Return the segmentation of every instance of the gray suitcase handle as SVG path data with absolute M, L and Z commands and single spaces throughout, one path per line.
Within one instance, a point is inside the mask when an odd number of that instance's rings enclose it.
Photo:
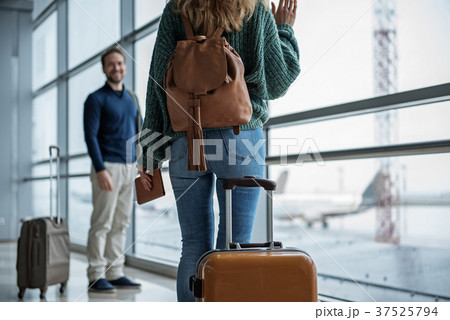
M 52 150 L 55 149 L 56 151 L 56 177 L 57 181 L 56 196 L 57 199 L 56 204 L 56 220 L 57 224 L 61 224 L 60 211 L 60 149 L 58 146 L 52 145 L 50 146 L 49 147 L 49 151 L 50 159 L 49 157 L 50 171 L 50 217 L 53 221 L 53 186 L 52 188 L 53 182 L 53 176 L 52 172 L 53 156 Z
M 273 192 L 276 188 L 276 182 L 271 180 L 252 177 L 250 176 L 246 176 L 243 178 L 237 178 L 225 179 L 223 182 L 223 188 L 225 189 L 225 193 L 226 199 L 225 198 L 226 210 L 226 248 L 227 250 L 231 248 L 232 238 L 232 191 L 236 186 L 245 187 L 260 187 L 264 188 L 267 192 L 267 227 L 268 243 L 273 243 Z

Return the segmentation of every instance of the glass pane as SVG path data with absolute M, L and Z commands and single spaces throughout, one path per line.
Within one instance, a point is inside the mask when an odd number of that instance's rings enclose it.
M 50 176 L 50 173 L 49 164 L 40 164 L 42 165 L 38 165 L 32 166 L 32 177 L 46 177 Z M 56 170 L 55 166 L 57 165 L 53 164 L 52 171 L 53 169 L 52 173 L 55 174 L 55 170 Z
M 55 0 L 34 0 L 33 3 L 32 19 L 34 20 L 54 1 Z
M 69 174 L 89 174 L 91 169 L 91 159 L 88 157 L 82 157 L 84 158 L 74 159 L 69 161 Z
M 314 260 L 319 271 L 319 293 L 357 301 L 371 301 L 370 297 L 358 286 L 348 287 L 354 284 L 352 279 L 369 284 L 363 287 L 379 301 L 387 298 L 385 289 L 383 297 L 375 296 L 381 292 L 374 285 L 400 288 L 393 296 L 398 300 L 404 290 L 405 299 L 411 299 L 410 293 L 414 291 L 417 296 L 422 292 L 444 296 L 449 296 L 447 267 L 449 259 L 450 235 L 447 230 L 450 223 L 450 153 L 437 155 L 412 156 L 383 159 L 391 161 L 391 177 L 377 175 L 380 165 L 380 160 L 371 159 L 327 162 L 325 166 L 306 164 L 302 166 L 270 166 L 270 177 L 278 181 L 277 190 L 274 196 L 274 234 L 277 240 L 281 240 L 286 247 L 297 247 L 309 253 Z M 390 192 L 394 206 L 382 205 L 383 194 L 380 185 L 387 181 L 392 183 Z
M 50 174 L 49 164 L 42 164 L 40 165 L 36 165 L 32 167 L 32 177 L 48 177 L 45 179 L 32 181 L 32 204 L 33 212 L 32 210 L 33 217 L 50 217 L 50 181 L 48 178 Z M 56 198 L 57 190 L 57 183 L 55 178 L 52 181 L 53 194 L 52 198 L 53 206 L 53 215 L 56 216 L 56 210 L 57 202 Z M 57 175 L 56 174 L 56 164 L 53 162 L 52 171 L 53 176 Z M 66 216 L 61 212 L 63 217 Z
M 135 29 L 137 29 L 161 15 L 166 4 L 167 0 L 135 0 Z
M 397 0 L 398 22 L 398 59 L 399 91 L 403 91 L 450 82 L 450 62 L 448 58 L 450 51 L 450 42 L 441 40 L 446 38 L 448 34 L 445 30 L 450 30 L 450 2 L 445 0 L 435 0 L 432 7 L 427 0 L 417 0 L 413 2 L 405 0 Z
M 302 153 L 306 152 L 308 144 L 320 151 L 325 151 L 343 149 L 349 149 L 384 145 L 385 143 L 378 141 L 377 129 L 378 123 L 375 114 L 369 114 L 314 123 L 271 129 L 269 154 L 274 155 L 298 153 L 302 149 Z M 450 116 L 450 102 L 442 102 L 433 104 L 401 109 L 391 112 L 391 124 L 388 131 L 385 135 L 390 137 L 389 141 L 394 144 L 421 142 L 446 139 L 450 139 L 450 128 L 447 123 Z
M 179 226 L 175 199 L 172 189 L 168 172 L 162 172 L 164 186 L 166 191 L 166 196 L 160 198 L 143 205 L 135 205 L 136 215 L 136 231 L 135 254 L 143 257 L 157 260 L 177 265 L 179 261 L 181 253 L 181 234 Z M 215 215 L 216 229 L 217 236 L 217 229 L 219 209 L 218 202 L 214 194 L 213 205 L 213 210 Z
M 50 184 L 48 179 L 44 180 L 39 180 L 31 182 L 32 184 L 32 209 L 33 207 L 32 217 L 46 217 L 50 216 Z M 41 176 L 41 174 L 38 175 Z
M 69 211 L 69 227 L 71 242 L 83 245 L 87 245 L 87 238 L 90 225 L 90 219 L 93 208 L 92 203 L 92 194 L 90 178 L 88 177 L 81 178 L 69 178 L 69 193 L 68 197 Z
M 369 0 L 350 0 L 343 2 L 320 0 L 304 2 L 294 27 L 295 33 L 300 49 L 300 57 L 301 73 L 285 96 L 273 102 L 271 106 L 271 117 L 340 103 L 368 98 L 375 96 L 374 49 L 376 42 L 374 38 L 374 2 Z M 447 32 L 450 28 L 450 2 L 443 0 L 438 0 L 432 7 L 427 0 L 408 1 L 398 0 L 396 9 L 397 29 L 397 75 L 398 91 L 404 91 L 426 86 L 434 85 L 450 81 L 450 60 L 446 58 L 450 55 L 450 42 L 441 40 L 447 38 Z M 395 60 L 391 63 L 394 69 Z
M 68 43 L 69 47 L 69 68 L 72 68 L 97 53 L 106 48 L 120 38 L 120 0 L 98 0 L 94 1 L 82 0 L 68 2 L 68 33 L 69 39 Z
M 57 12 L 55 11 L 41 24 L 33 31 L 32 36 L 32 88 L 35 90 L 47 83 L 56 78 L 57 74 Z
M 49 145 L 57 144 L 57 88 L 54 87 L 37 96 L 33 99 L 32 112 L 32 161 L 37 161 L 47 159 L 49 158 Z
M 84 103 L 88 95 L 102 86 L 105 81 L 105 77 L 102 71 L 101 63 L 98 63 L 93 66 L 69 79 L 69 153 L 74 154 L 85 153 L 87 150 L 84 138 L 83 121 Z
M 154 258 L 168 262 L 178 263 L 181 252 L 181 238 L 177 215 L 175 199 L 171 188 L 170 179 L 167 172 L 163 172 L 162 175 L 166 193 L 164 197 L 155 200 L 143 205 L 135 205 L 136 215 L 136 233 L 135 252 L 137 255 Z
M 50 215 L 50 184 L 48 179 L 40 180 L 32 181 L 32 206 L 33 210 L 32 213 L 32 217 L 41 217 Z M 32 177 L 42 177 L 49 176 L 49 164 L 42 164 L 44 165 L 32 166 Z M 55 184 L 52 185 L 55 186 Z
M 346 1 L 346 6 L 341 3 L 320 0 L 322 1 L 308 1 L 304 3 L 294 26 L 295 35 L 299 45 L 301 73 L 284 97 L 272 102 L 270 111 L 272 116 L 290 113 L 351 100 L 357 100 L 373 96 L 372 45 L 372 10 L 366 11 L 371 4 L 369 0 L 362 1 L 356 0 Z M 301 14 L 306 12 L 310 14 Z
M 150 64 L 154 46 L 156 39 L 156 32 L 135 43 L 135 57 L 136 61 L 135 80 L 136 87 L 135 88 L 136 92 L 141 108 L 142 116 L 145 117 L 145 104 L 147 85 L 149 74 Z

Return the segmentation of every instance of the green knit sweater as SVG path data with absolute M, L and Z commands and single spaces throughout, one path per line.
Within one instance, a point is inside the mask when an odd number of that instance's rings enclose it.
M 292 27 L 287 24 L 276 25 L 272 12 L 266 9 L 262 3 L 258 3 L 251 18 L 245 21 L 242 30 L 238 32 L 223 33 L 228 42 L 237 52 L 241 56 L 245 69 L 245 78 L 252 104 L 253 110 L 252 118 L 248 124 L 239 126 L 241 130 L 249 130 L 262 126 L 269 118 L 267 100 L 277 99 L 285 94 L 290 86 L 300 73 L 298 45 Z M 180 16 L 173 11 L 173 2 L 169 2 L 164 9 L 160 22 L 150 67 L 146 101 L 146 112 L 140 140 L 143 153 L 138 162 L 145 168 L 155 168 L 168 156 L 166 149 L 175 139 L 185 134 L 184 132 L 173 132 L 166 106 L 166 95 L 162 87 L 164 77 L 168 62 L 175 49 L 177 41 L 186 39 L 184 27 Z

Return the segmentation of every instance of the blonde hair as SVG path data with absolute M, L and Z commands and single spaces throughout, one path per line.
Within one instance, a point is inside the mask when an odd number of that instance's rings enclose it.
M 258 2 L 262 2 L 267 10 L 269 6 L 267 0 L 172 0 L 175 4 L 176 8 L 175 11 L 188 17 L 192 25 L 194 32 L 209 37 L 213 35 L 217 27 L 223 27 L 225 31 L 230 32 L 234 30 L 239 31 L 241 30 L 245 19 L 250 19 L 253 14 Z

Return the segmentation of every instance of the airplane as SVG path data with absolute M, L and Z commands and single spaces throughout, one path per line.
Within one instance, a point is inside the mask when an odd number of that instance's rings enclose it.
M 348 194 L 336 193 L 332 194 L 318 193 L 311 194 L 297 193 L 286 193 L 286 187 L 288 176 L 288 169 L 282 172 L 277 180 L 277 189 L 274 194 L 274 215 L 284 219 L 292 219 L 299 218 L 307 223 L 308 227 L 312 227 L 313 223 L 320 222 L 324 228 L 328 227 L 327 219 L 346 215 L 360 213 L 376 205 L 376 190 L 380 188 L 383 181 L 383 176 L 381 172 L 377 172 L 362 194 Z

